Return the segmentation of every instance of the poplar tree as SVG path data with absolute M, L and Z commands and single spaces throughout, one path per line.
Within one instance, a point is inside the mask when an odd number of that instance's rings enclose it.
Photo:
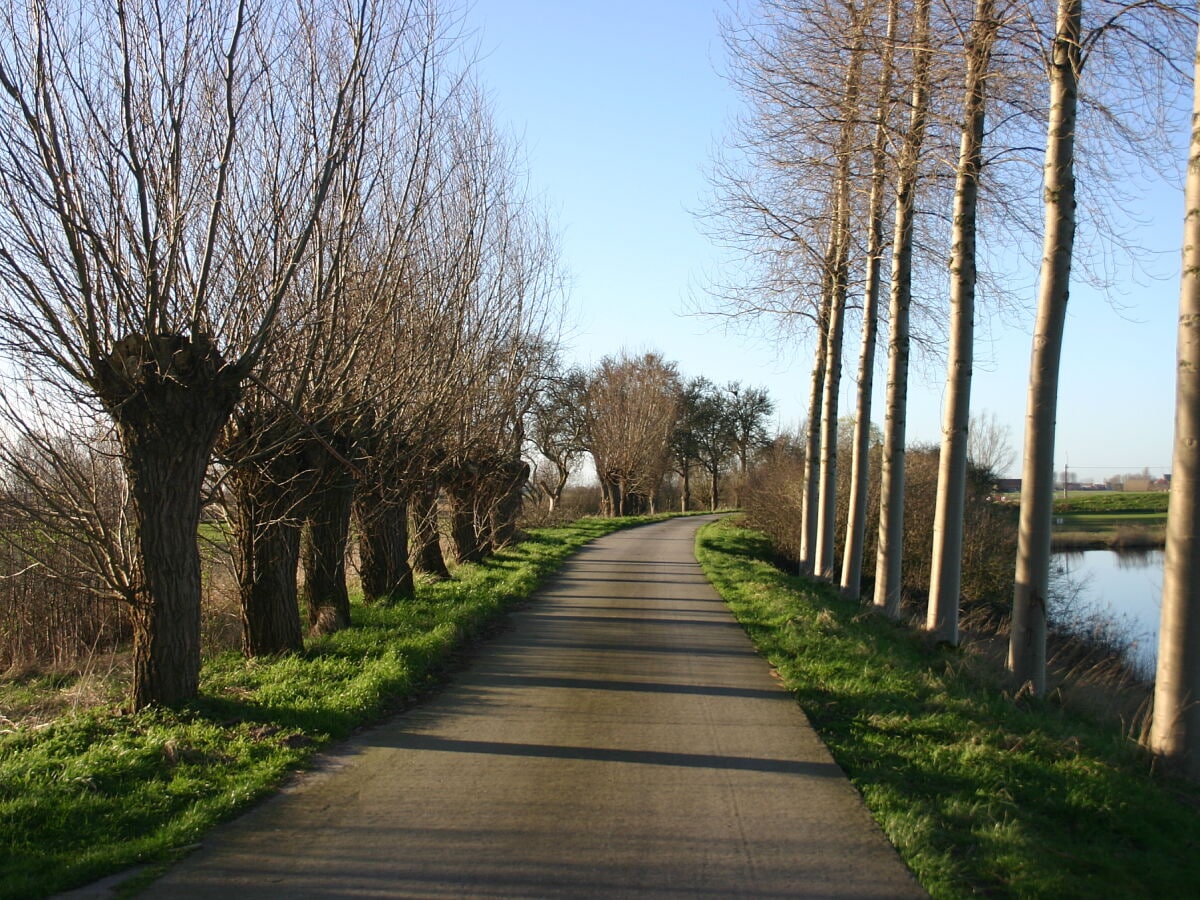
M 1194 781 L 1200 781 L 1200 42 L 1195 57 L 1196 75 L 1187 174 L 1178 331 L 1174 440 L 1153 715 L 1149 741 L 1150 749 L 1171 768 Z

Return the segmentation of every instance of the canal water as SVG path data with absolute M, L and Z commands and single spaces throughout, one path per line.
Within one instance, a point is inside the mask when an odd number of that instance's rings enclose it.
M 1107 617 L 1133 642 L 1132 657 L 1146 677 L 1153 677 L 1157 648 L 1163 576 L 1163 552 L 1159 550 L 1090 550 L 1056 552 L 1052 557 L 1050 617 L 1070 622 L 1083 621 L 1090 616 Z

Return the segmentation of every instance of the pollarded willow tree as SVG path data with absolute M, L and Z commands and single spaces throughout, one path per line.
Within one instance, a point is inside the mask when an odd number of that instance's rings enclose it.
M 203 481 L 215 440 L 274 333 L 279 312 L 304 261 L 331 186 L 356 144 L 363 98 L 388 71 L 374 60 L 387 31 L 383 2 L 340 7 L 301 1 L 278 4 L 251 2 L 74 4 L 39 0 L 6 10 L 0 23 L 0 272 L 8 287 L 0 301 L 0 340 L 11 362 L 39 375 L 46 391 L 104 410 L 115 424 L 131 489 L 136 570 L 126 596 L 135 624 L 132 704 L 173 703 L 195 695 L 199 672 L 200 566 L 196 541 Z

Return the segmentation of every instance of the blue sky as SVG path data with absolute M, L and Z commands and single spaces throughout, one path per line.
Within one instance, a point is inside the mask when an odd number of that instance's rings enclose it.
M 493 98 L 497 122 L 523 140 L 531 183 L 561 229 L 564 266 L 571 284 L 566 356 L 584 365 L 621 350 L 655 350 L 678 363 L 682 372 L 723 382 L 735 379 L 767 388 L 778 406 L 777 424 L 791 428 L 804 419 L 810 347 L 781 352 L 774 346 L 725 333 L 717 322 L 687 314 L 720 264 L 720 252 L 700 233 L 693 212 L 704 205 L 709 190 L 705 172 L 739 100 L 720 77 L 723 54 L 717 19 L 726 4 L 693 0 L 475 0 L 465 16 L 479 46 L 481 77 Z M 1108 299 L 1080 283 L 1073 286 L 1060 386 L 1056 468 L 1066 463 L 1085 480 L 1149 467 L 1155 474 L 1170 470 L 1179 248 L 1183 209 L 1182 189 L 1158 184 L 1141 193 L 1139 242 L 1159 252 L 1152 266 L 1159 280 L 1118 283 Z M 971 409 L 990 412 L 1011 429 L 1011 444 L 1020 452 L 1033 315 L 1033 297 L 1013 324 L 981 327 Z M 939 440 L 944 364 L 933 361 L 913 367 L 908 429 L 910 442 Z M 847 373 L 857 357 L 857 335 L 851 335 Z M 882 396 L 877 393 L 875 420 L 882 425 Z

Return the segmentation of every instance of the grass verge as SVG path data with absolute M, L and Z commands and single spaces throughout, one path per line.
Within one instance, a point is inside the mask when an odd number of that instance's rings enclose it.
M 783 573 L 773 565 L 768 539 L 727 520 L 702 529 L 696 552 L 708 575 L 757 646 L 777 670 L 910 868 L 935 899 L 981 895 L 1024 897 L 1168 897 L 1193 895 L 1200 880 L 1200 787 L 1156 777 L 1139 747 L 1117 728 L 1071 714 L 1053 701 L 1012 700 L 968 648 L 930 647 L 919 634 L 837 598 L 830 589 Z
M 126 716 L 107 708 L 86 710 L 36 729 L 12 728 L 0 736 L 0 898 L 34 898 L 77 886 L 137 864 L 169 862 L 210 828 L 268 793 L 325 746 L 409 703 L 439 681 L 467 646 L 528 595 L 585 542 L 650 517 L 620 519 L 588 519 L 560 527 L 534 530 L 528 539 L 478 565 L 460 567 L 450 582 L 419 585 L 417 599 L 390 606 L 356 604 L 350 629 L 312 641 L 303 655 L 249 661 L 228 653 L 204 663 L 199 700 L 180 709 L 153 709 Z

